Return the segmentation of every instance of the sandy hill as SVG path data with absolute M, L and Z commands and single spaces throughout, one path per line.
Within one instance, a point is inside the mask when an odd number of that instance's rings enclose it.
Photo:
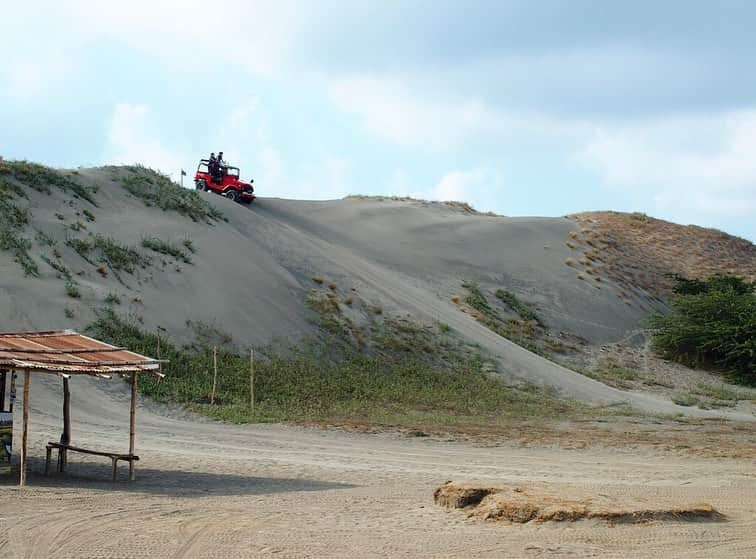
M 592 212 L 568 216 L 580 225 L 580 229 L 574 232 L 574 243 L 580 246 L 590 258 L 588 265 L 598 264 L 614 280 L 632 291 L 650 293 L 660 299 L 669 295 L 674 284 L 674 276 L 679 275 L 691 279 L 702 279 L 717 274 L 734 274 L 744 276 L 752 281 L 756 279 L 756 247 L 750 241 L 730 235 L 721 231 L 692 225 L 685 226 L 650 217 L 642 213 Z
M 629 217 L 616 214 L 586 214 L 569 218 L 511 218 L 477 214 L 462 204 L 443 204 L 409 200 L 361 198 L 314 202 L 261 198 L 249 208 L 210 194 L 182 191 L 159 175 L 137 166 L 57 171 L 27 163 L 0 163 L 3 222 L 0 231 L 0 330 L 83 328 L 95 318 L 97 310 L 108 307 L 141 321 L 147 329 L 163 328 L 179 339 L 189 339 L 202 327 L 223 331 L 240 344 L 294 343 L 319 333 L 315 314 L 306 301 L 316 292 L 327 290 L 334 304 L 357 319 L 366 313 L 403 314 L 419 321 L 442 323 L 490 352 L 510 375 L 560 389 L 564 394 L 591 401 L 630 400 L 638 406 L 659 411 L 677 411 L 675 406 L 646 395 L 629 395 L 557 365 L 514 344 L 488 328 L 464 302 L 471 282 L 486 294 L 505 290 L 536 311 L 544 328 L 558 336 L 596 346 L 626 338 L 653 309 L 662 309 L 663 271 L 686 272 L 668 263 L 667 253 L 643 249 L 643 235 L 617 228 L 614 217 L 624 224 Z M 729 271 L 754 274 L 754 247 L 720 233 L 717 242 L 732 248 L 724 261 L 708 236 L 684 246 L 690 264 L 705 264 L 706 273 Z M 623 254 L 633 255 L 631 275 L 619 263 Z M 657 227 L 653 220 L 639 232 Z M 657 240 L 647 246 L 665 246 Z

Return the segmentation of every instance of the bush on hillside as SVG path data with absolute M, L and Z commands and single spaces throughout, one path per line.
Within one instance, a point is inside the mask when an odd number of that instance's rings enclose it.
M 234 349 L 229 341 L 217 347 L 218 378 L 215 405 L 209 406 L 213 383 L 213 345 L 200 338 L 190 346 L 178 347 L 165 336 L 145 331 L 138 321 L 120 316 L 106 308 L 86 330 L 97 338 L 143 354 L 170 360 L 164 369 L 166 376 L 161 382 L 144 374 L 139 379 L 139 390 L 159 401 L 178 402 L 216 418 L 235 422 L 327 420 L 355 419 L 389 423 L 415 422 L 448 425 L 467 423 L 485 424 L 494 423 L 515 417 L 563 417 L 569 413 L 587 413 L 588 409 L 571 401 L 558 399 L 533 387 L 512 387 L 483 372 L 475 359 L 453 363 L 444 368 L 427 363 L 419 356 L 398 354 L 394 357 L 362 354 L 344 347 L 311 345 L 290 349 L 284 354 L 265 351 L 265 357 L 256 352 L 255 373 L 255 411 L 250 410 L 249 354 Z
M 672 301 L 672 312 L 666 315 L 657 315 L 650 320 L 656 349 L 666 356 L 691 365 L 712 365 L 731 373 L 737 381 L 756 385 L 756 284 L 734 276 L 720 275 L 704 280 L 688 280 L 684 278 L 677 278 L 676 294 Z

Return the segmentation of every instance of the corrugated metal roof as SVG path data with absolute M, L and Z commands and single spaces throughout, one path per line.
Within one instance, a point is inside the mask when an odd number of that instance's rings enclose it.
M 141 372 L 159 374 L 160 361 L 94 339 L 69 330 L 55 332 L 0 333 L 0 368 L 20 369 L 72 374 L 95 374 Z

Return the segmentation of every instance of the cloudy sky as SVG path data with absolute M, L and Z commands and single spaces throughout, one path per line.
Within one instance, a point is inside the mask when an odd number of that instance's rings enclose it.
M 679 222 L 712 226 L 756 241 L 756 39 L 753 32 L 756 4 L 748 1 L 612 1 L 608 0 L 476 1 L 403 0 L 149 1 L 31 0 L 4 5 L 0 54 L 0 155 L 68 167 L 140 162 L 178 176 L 178 169 L 193 170 L 199 158 L 219 149 L 257 184 L 261 196 L 325 199 L 356 193 L 406 195 L 437 199 L 464 199 L 479 208 L 509 215 L 562 215 L 576 211 L 606 209 L 643 212 Z

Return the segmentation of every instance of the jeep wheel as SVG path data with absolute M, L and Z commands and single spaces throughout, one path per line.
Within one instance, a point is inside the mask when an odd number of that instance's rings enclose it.
M 239 199 L 239 195 L 237 191 L 233 189 L 228 189 L 224 194 L 225 197 L 232 201 L 237 202 Z
M 205 181 L 203 180 L 196 180 L 195 183 L 196 190 L 204 191 L 207 190 L 207 185 Z

